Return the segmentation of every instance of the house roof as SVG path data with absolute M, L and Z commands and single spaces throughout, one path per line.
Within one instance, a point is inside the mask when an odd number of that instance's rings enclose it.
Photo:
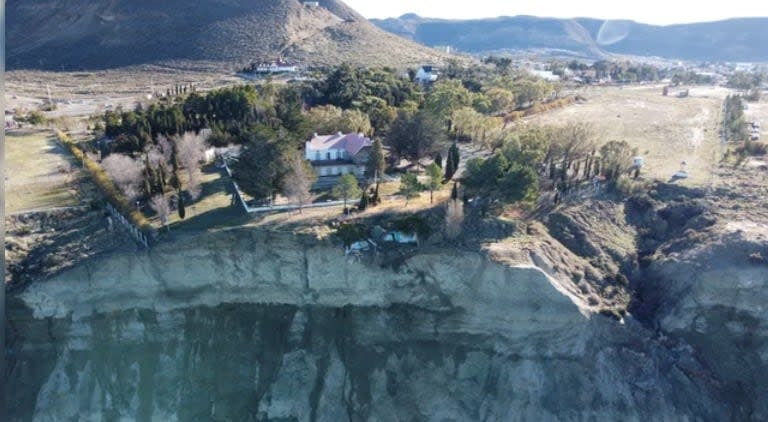
M 345 149 L 350 156 L 354 156 L 364 148 L 372 145 L 371 139 L 359 133 L 352 133 L 346 134 L 339 133 L 331 135 L 315 135 L 308 143 L 308 148 L 312 150 Z

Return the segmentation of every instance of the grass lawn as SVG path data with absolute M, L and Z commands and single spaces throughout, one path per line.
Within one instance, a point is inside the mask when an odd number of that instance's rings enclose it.
M 719 125 L 722 117 L 721 107 L 728 90 L 714 87 L 697 87 L 690 89 L 690 97 L 678 98 L 674 88 L 668 97 L 662 96 L 662 85 L 652 86 L 645 85 L 622 87 L 586 87 L 578 93 L 588 99 L 585 103 L 573 105 L 532 117 L 525 121 L 540 124 L 561 125 L 569 121 L 593 123 L 601 141 L 625 140 L 638 150 L 645 159 L 644 175 L 666 181 L 677 171 L 681 169 L 681 162 L 685 161 L 690 177 L 677 183 L 700 186 L 709 183 L 713 165 L 720 159 Z
M 170 216 L 168 223 L 171 231 L 177 230 L 190 231 L 202 231 L 217 228 L 241 225 L 249 220 L 250 216 L 245 213 L 239 203 L 233 203 L 233 199 L 231 181 L 223 170 L 211 165 L 203 167 L 201 182 L 202 193 L 196 202 L 185 205 L 186 214 L 185 219 L 181 220 L 177 212 L 173 211 Z M 186 186 L 188 179 L 186 172 L 182 171 L 180 175 L 182 186 Z M 151 221 L 155 227 L 160 228 L 160 220 L 156 217 L 151 217 Z M 174 194 L 168 194 L 169 199 Z
M 58 143 L 51 131 L 27 130 L 6 131 L 6 178 L 5 182 L 6 194 L 5 213 L 15 213 L 33 210 L 82 205 L 74 187 L 83 175 L 63 146 Z

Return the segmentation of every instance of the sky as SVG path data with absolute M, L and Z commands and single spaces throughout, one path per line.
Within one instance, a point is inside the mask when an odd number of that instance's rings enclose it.
M 503 16 L 526 15 L 563 18 L 588 17 L 603 19 L 629 19 L 645 23 L 661 25 L 719 20 L 736 17 L 768 17 L 768 0 L 732 0 L 726 1 L 690 0 L 651 0 L 631 1 L 613 0 L 609 1 L 587 0 L 473 0 L 469 1 L 449 0 L 343 0 L 349 5 L 367 18 L 377 18 L 396 17 L 406 13 L 415 13 L 421 16 L 454 19 L 466 19 Z

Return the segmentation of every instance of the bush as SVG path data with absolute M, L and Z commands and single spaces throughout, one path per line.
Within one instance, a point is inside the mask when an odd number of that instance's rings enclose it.
M 59 139 L 69 150 L 73 155 L 89 172 L 94 182 L 106 196 L 110 203 L 128 218 L 138 227 L 146 233 L 150 232 L 152 228 L 150 223 L 142 213 L 133 208 L 123 194 L 109 177 L 103 168 L 95 161 L 87 157 L 74 141 L 68 135 L 61 131 L 57 131 L 57 135 Z

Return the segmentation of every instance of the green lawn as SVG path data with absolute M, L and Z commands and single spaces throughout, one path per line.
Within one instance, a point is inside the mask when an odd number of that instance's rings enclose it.
M 6 200 L 5 209 L 6 213 L 15 213 L 33 210 L 82 205 L 74 188 L 83 175 L 80 169 L 74 164 L 70 155 L 56 140 L 51 131 L 20 130 L 6 132 L 5 152 L 6 168 Z

